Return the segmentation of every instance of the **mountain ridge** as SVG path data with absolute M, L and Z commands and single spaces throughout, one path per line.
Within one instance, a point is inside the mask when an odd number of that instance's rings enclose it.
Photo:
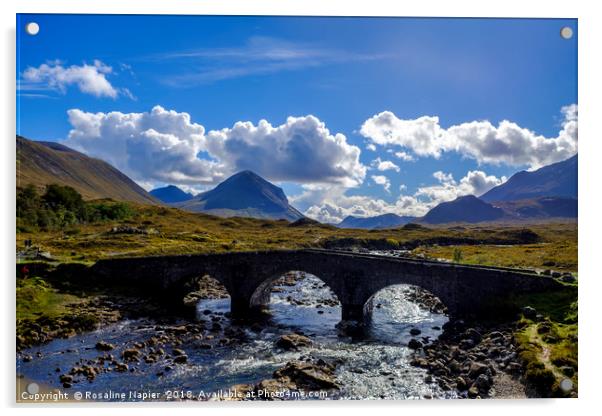
M 520 171 L 513 175 L 504 183 L 493 188 L 479 197 L 485 202 L 504 201 L 514 201 L 532 199 L 542 197 L 560 197 L 577 198 L 578 154 L 575 155 L 563 161 L 548 165 L 531 172 L 527 171 Z
M 219 184 L 212 190 L 202 193 L 187 201 L 175 205 L 179 208 L 194 212 L 203 212 L 224 217 L 240 216 L 256 218 L 277 219 L 283 219 L 294 221 L 304 217 L 301 213 L 289 204 L 288 199 L 282 189 L 274 185 L 252 171 L 245 170 L 231 176 Z
M 86 199 L 94 199 L 109 198 L 120 201 L 126 201 L 147 204 L 160 204 L 160 202 L 132 180 L 126 175 L 108 163 L 99 159 L 93 158 L 59 143 L 44 141 L 35 141 L 16 135 L 17 165 L 16 176 L 17 186 L 25 186 L 30 184 L 40 188 L 53 183 L 72 187 L 76 190 Z
M 426 213 L 420 220 L 420 222 L 432 224 L 438 224 L 456 222 L 465 222 L 474 223 L 499 220 L 505 216 L 505 212 L 500 208 L 498 208 L 480 199 L 473 195 L 461 196 L 452 201 L 445 202 L 441 203 Z

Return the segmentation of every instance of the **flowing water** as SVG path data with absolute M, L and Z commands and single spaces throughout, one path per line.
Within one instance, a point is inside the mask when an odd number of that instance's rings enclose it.
M 290 361 L 309 356 L 339 363 L 336 370 L 336 378 L 342 387 L 339 392 L 329 393 L 329 399 L 400 399 L 432 397 L 453 397 L 454 392 L 442 392 L 436 384 L 425 382 L 426 371 L 409 365 L 411 351 L 407 346 L 411 328 L 421 329 L 420 337 L 436 338 L 447 319 L 445 315 L 432 313 L 405 299 L 406 286 L 400 285 L 383 289 L 374 298 L 372 319 L 366 331 L 366 337 L 358 341 L 342 335 L 336 327 L 341 318 L 341 309 L 328 287 L 314 276 L 306 275 L 290 285 L 280 284 L 272 294 L 269 324 L 261 327 L 260 331 L 243 327 L 248 340 L 238 344 L 207 349 L 200 349 L 184 344 L 180 346 L 188 355 L 188 364 L 174 366 L 173 370 L 157 377 L 166 363 L 140 364 L 135 372 L 108 372 L 99 374 L 93 382 L 83 381 L 75 383 L 69 391 L 88 391 L 99 393 L 131 391 L 157 393 L 169 392 L 167 398 L 174 397 L 191 392 L 196 397 L 204 398 L 239 383 L 256 383 L 271 376 L 274 371 Z M 24 352 L 34 357 L 31 362 L 17 361 L 17 371 L 27 379 L 51 387 L 60 387 L 59 375 L 68 372 L 75 362 L 97 358 L 100 352 L 95 349 L 96 342 L 102 340 L 119 346 L 112 352 L 116 357 L 127 345 L 146 340 L 161 330 L 157 323 L 147 320 L 127 320 L 92 332 L 65 339 L 54 340 L 48 344 Z M 301 332 L 313 340 L 313 346 L 300 351 L 283 351 L 273 346 L 281 334 Z M 229 309 L 229 299 L 202 300 L 197 307 L 200 317 L 209 310 L 221 318 L 222 326 L 231 324 L 224 315 Z

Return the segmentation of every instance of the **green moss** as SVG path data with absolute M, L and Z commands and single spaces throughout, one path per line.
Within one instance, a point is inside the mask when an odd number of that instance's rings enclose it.
M 79 301 L 77 297 L 69 294 L 60 293 L 47 282 L 39 277 L 31 277 L 26 279 L 20 278 L 17 279 L 16 295 L 16 314 L 17 320 L 35 319 L 41 316 L 60 316 L 66 312 L 65 305 Z
M 570 378 L 576 391 L 578 384 L 578 362 L 577 289 L 572 286 L 568 286 L 564 289 L 556 292 L 517 297 L 514 301 L 518 304 L 529 305 L 535 308 L 544 317 L 542 321 L 538 322 L 523 318 L 517 323 L 517 330 L 515 335 L 519 356 L 525 366 L 525 378 L 528 382 L 542 396 L 564 397 L 568 394 L 559 388 L 560 383 L 563 379 Z

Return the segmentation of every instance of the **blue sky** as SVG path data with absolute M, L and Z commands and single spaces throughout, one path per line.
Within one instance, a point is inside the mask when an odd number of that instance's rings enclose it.
M 324 221 L 334 221 L 347 214 L 372 215 L 387 212 L 418 215 L 436 203 L 466 193 L 481 193 L 521 169 L 531 169 L 566 158 L 576 152 L 577 56 L 577 20 L 358 18 L 171 16 L 19 15 L 17 19 L 18 133 L 31 139 L 61 141 L 89 154 L 107 159 L 147 188 L 173 182 L 187 189 L 204 190 L 238 169 L 249 168 L 282 185 L 292 201 L 305 212 Z M 27 36 L 22 27 L 31 20 L 40 24 L 40 34 Z M 564 25 L 572 28 L 575 36 L 567 41 L 558 34 Z M 257 125 L 263 118 L 269 127 Z M 252 122 L 234 128 L 236 122 Z

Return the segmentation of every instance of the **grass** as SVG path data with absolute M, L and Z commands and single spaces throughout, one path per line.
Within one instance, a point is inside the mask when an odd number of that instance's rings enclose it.
M 43 315 L 50 317 L 57 317 L 67 313 L 66 305 L 78 302 L 80 298 L 71 294 L 61 293 L 40 277 L 17 278 L 16 297 L 16 316 L 17 320 L 33 320 Z
M 30 240 L 43 251 L 47 251 L 59 261 L 68 262 L 75 261 L 91 263 L 101 258 L 171 254 L 212 253 L 218 252 L 281 249 L 312 247 L 337 247 L 343 245 L 353 245 L 394 249 L 410 247 L 417 254 L 423 254 L 429 257 L 453 259 L 455 246 L 442 246 L 454 242 L 460 242 L 461 258 L 464 263 L 501 265 L 506 266 L 544 267 L 554 261 L 558 263 L 554 268 L 575 269 L 577 262 L 576 240 L 577 228 L 575 223 L 536 224 L 528 227 L 538 236 L 539 243 L 520 246 L 500 246 L 500 244 L 514 243 L 524 225 L 502 225 L 498 224 L 444 228 L 410 227 L 382 230 L 339 229 L 331 226 L 316 224 L 292 227 L 285 221 L 275 221 L 244 218 L 223 218 L 197 213 L 191 213 L 172 208 L 131 204 L 135 214 L 126 220 L 72 226 L 67 230 L 41 232 L 36 230 L 17 233 L 17 249 L 23 249 L 25 240 Z M 110 232 L 113 227 L 126 226 L 145 230 L 144 234 Z
M 556 240 L 552 239 L 542 243 L 506 246 L 496 245 L 450 246 L 422 246 L 414 250 L 414 254 L 420 254 L 431 258 L 453 260 L 460 258 L 460 262 L 468 264 L 539 269 L 552 269 L 562 271 L 577 271 L 577 240 L 567 239 Z

